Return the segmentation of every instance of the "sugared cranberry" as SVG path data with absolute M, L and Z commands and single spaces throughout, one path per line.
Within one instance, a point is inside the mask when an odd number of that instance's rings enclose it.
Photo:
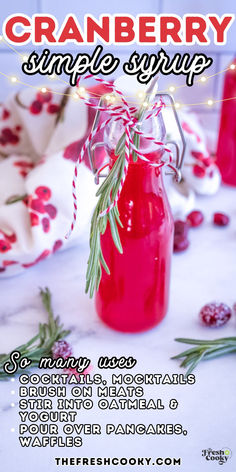
M 209 327 L 219 327 L 225 324 L 230 318 L 232 314 L 230 307 L 223 303 L 219 303 L 213 302 L 205 305 L 201 310 L 199 315 L 201 320 L 203 324 Z
M 193 173 L 196 177 L 201 178 L 205 177 L 206 172 L 204 168 L 196 164 L 196 165 L 193 166 Z
M 181 235 L 176 235 L 174 238 L 174 251 L 175 253 L 185 251 L 189 246 L 189 240 L 185 237 L 179 236 Z
M 61 240 L 57 240 L 57 242 L 56 240 L 53 246 L 53 253 L 57 251 L 61 248 L 63 244 Z
M 55 114 L 59 112 L 60 108 L 60 106 L 56 104 L 51 104 L 53 103 L 49 104 L 47 108 L 47 112 L 51 114 Z
M 52 355 L 53 359 L 58 359 L 56 358 L 62 357 L 63 359 L 67 359 L 67 358 L 72 356 L 73 350 L 72 352 L 72 348 L 68 342 L 64 340 L 60 340 L 55 342 L 52 348 Z
M 32 102 L 30 106 L 30 112 L 33 114 L 37 114 L 41 113 L 43 105 L 41 101 L 37 100 L 36 100 Z
M 11 249 L 11 245 L 9 241 L 1 239 L 0 242 L 0 253 L 5 253 Z
M 214 213 L 213 217 L 213 221 L 215 225 L 220 226 L 227 226 L 229 224 L 230 220 L 229 216 L 223 213 L 217 212 L 218 213 Z
M 45 210 L 43 201 L 39 198 L 35 199 L 32 199 L 31 206 L 32 209 L 38 212 L 43 214 L 44 212 L 45 214 Z
M 45 186 L 40 186 L 36 188 L 35 193 L 39 198 L 45 201 L 48 201 L 51 197 L 51 193 L 52 195 L 50 188 L 49 188 Z
M 31 226 L 35 226 L 39 225 L 39 218 L 37 214 L 32 212 L 30 212 L 30 216 Z
M 57 214 L 57 210 L 55 206 L 51 204 L 48 204 L 44 206 L 46 213 L 51 217 L 49 218 L 53 219 L 55 218 Z
M 189 213 L 187 217 L 187 221 L 191 227 L 195 227 L 199 226 L 203 223 L 204 219 L 203 213 L 202 212 L 198 210 L 195 210 L 190 213 Z
M 50 231 L 50 220 L 47 218 L 43 218 L 42 220 L 42 224 L 43 230 L 46 234 L 47 233 Z
M 49 91 L 44 92 L 40 91 L 41 92 L 38 92 L 36 97 L 38 101 L 43 102 L 41 103 L 46 103 L 50 102 L 50 101 L 52 98 L 52 93 Z

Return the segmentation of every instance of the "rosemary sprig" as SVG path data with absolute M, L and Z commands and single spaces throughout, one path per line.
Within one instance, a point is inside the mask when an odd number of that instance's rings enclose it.
M 54 318 L 51 302 L 51 294 L 48 288 L 40 289 L 40 294 L 44 307 L 48 314 L 48 322 L 43 324 L 39 322 L 38 333 L 26 343 L 21 345 L 14 349 L 14 351 L 19 351 L 21 355 L 19 362 L 22 357 L 28 357 L 32 361 L 31 366 L 32 367 L 38 366 L 41 357 L 50 356 L 52 348 L 55 342 L 66 337 L 70 332 L 69 330 L 65 330 L 62 324 L 60 324 L 60 320 L 58 316 Z M 0 380 L 10 376 L 3 369 L 3 365 L 10 360 L 10 354 L 0 354 Z M 26 370 L 19 369 L 16 373 L 17 375 Z
M 180 367 L 189 367 L 185 375 L 189 375 L 202 360 L 208 360 L 228 354 L 236 352 L 236 337 L 227 337 L 213 340 L 200 340 L 184 338 L 176 338 L 175 341 L 195 346 L 171 358 L 172 359 L 184 359 L 180 365 Z
M 90 252 L 87 269 L 86 278 L 86 293 L 89 292 L 90 297 L 92 297 L 95 289 L 98 289 L 102 273 L 102 266 L 108 274 L 110 273 L 102 252 L 101 245 L 101 235 L 103 235 L 107 227 L 107 223 L 109 222 L 111 232 L 114 243 L 118 251 L 122 254 L 122 247 L 117 226 L 122 224 L 119 217 L 119 213 L 117 205 L 106 215 L 100 217 L 100 213 L 106 209 L 116 197 L 120 183 L 124 173 L 125 157 L 124 149 L 118 157 L 105 180 L 98 190 L 97 195 L 99 199 L 94 211 L 91 222 L 90 239 Z

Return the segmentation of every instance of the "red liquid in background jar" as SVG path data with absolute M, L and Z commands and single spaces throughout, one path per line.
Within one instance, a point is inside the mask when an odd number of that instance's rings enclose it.
M 110 276 L 103 270 L 99 289 L 96 295 L 96 307 L 99 317 L 110 327 L 121 332 L 136 332 L 148 330 L 158 324 L 166 314 L 168 307 L 171 259 L 173 248 L 173 220 L 162 179 L 161 170 L 150 165 L 138 159 L 136 163 L 130 163 L 126 179 L 118 203 L 118 207 L 123 228 L 119 227 L 119 232 L 124 254 L 119 253 L 114 245 L 111 234 L 109 224 L 101 240 L 102 250 L 110 271 Z M 161 151 L 145 155 L 151 161 L 158 162 L 161 156 Z M 111 157 L 111 164 L 115 157 L 113 153 Z
M 217 152 L 217 165 L 219 166 L 221 173 L 223 182 L 230 185 L 236 186 L 236 100 L 230 100 L 222 103 L 220 127 Z M 225 75 L 223 98 L 224 99 L 236 96 L 236 69 L 232 70 L 228 70 Z M 236 65 L 236 58 L 233 63 Z

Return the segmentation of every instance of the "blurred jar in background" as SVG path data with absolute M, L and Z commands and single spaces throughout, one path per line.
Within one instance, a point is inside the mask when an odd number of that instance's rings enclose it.
M 236 98 L 235 100 L 222 101 L 220 125 L 217 152 L 217 163 L 222 175 L 222 179 L 224 183 L 234 186 L 236 186 Z M 223 95 L 223 99 L 234 97 L 236 97 L 236 57 L 232 64 L 232 69 L 227 70 L 225 75 Z

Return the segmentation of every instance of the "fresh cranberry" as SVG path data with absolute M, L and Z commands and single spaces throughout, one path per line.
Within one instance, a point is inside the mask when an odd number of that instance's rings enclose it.
M 9 109 L 8 111 L 5 107 L 2 112 L 2 120 L 7 120 L 10 116 L 10 114 Z
M 35 193 L 39 198 L 45 201 L 48 201 L 50 199 L 52 194 L 51 191 L 48 187 L 44 186 L 40 186 L 36 188 Z
M 53 103 L 49 104 L 47 108 L 47 112 L 51 114 L 55 114 L 59 112 L 60 110 L 60 106 L 56 104 L 51 104 Z
M 185 251 L 189 246 L 189 240 L 185 237 L 179 236 L 181 235 L 176 235 L 174 238 L 174 252 L 176 253 Z
M 61 248 L 63 244 L 61 240 L 57 240 L 57 242 L 56 240 L 53 246 L 53 253 L 57 251 Z
M 193 166 L 193 173 L 196 177 L 201 178 L 205 177 L 206 172 L 204 168 L 196 164 L 196 165 Z
M 9 241 L 1 239 L 0 242 L 0 253 L 5 253 L 11 249 L 11 245 Z
M 230 307 L 223 303 L 219 303 L 213 302 L 205 305 L 201 310 L 199 315 L 202 322 L 204 324 L 209 327 L 219 327 L 225 324 L 230 318 L 232 314 Z
M 182 220 L 176 220 L 174 224 L 174 235 L 177 236 L 177 235 L 183 237 L 183 238 L 187 238 L 188 233 L 189 229 L 187 222 Z
M 5 267 L 0 267 L 0 273 L 4 272 L 6 269 Z
M 51 204 L 48 204 L 44 206 L 46 213 L 51 217 L 49 218 L 53 219 L 55 218 L 57 214 L 57 210 L 55 206 Z
M 37 100 L 36 100 L 32 102 L 29 109 L 32 114 L 37 114 L 41 113 L 42 109 L 43 106 L 41 101 Z
M 43 230 L 46 234 L 47 233 L 50 231 L 50 221 L 49 219 L 45 217 L 45 218 L 42 219 L 42 224 Z
M 217 212 L 218 213 L 214 213 L 213 217 L 213 221 L 215 225 L 220 226 L 227 226 L 229 224 L 230 220 L 229 216 L 223 213 Z
M 43 214 L 44 212 L 45 214 L 45 210 L 43 201 L 39 198 L 35 199 L 32 199 L 31 206 L 32 209 L 38 212 Z
M 37 214 L 32 212 L 30 212 L 30 216 L 31 226 L 35 226 L 39 225 L 39 218 Z
M 56 342 L 55 342 L 52 348 L 52 355 L 53 359 L 58 359 L 56 358 L 63 357 L 61 358 L 66 359 L 71 356 L 72 356 L 73 350 L 72 352 L 72 348 L 68 342 L 64 340 L 60 340 Z
M 39 102 L 43 103 L 47 103 L 51 101 L 52 97 L 52 93 L 49 91 L 44 92 L 40 91 L 41 92 L 38 92 L 36 97 Z
M 22 129 L 23 128 L 19 125 L 18 124 L 15 128 L 16 132 L 20 132 Z
M 195 210 L 190 213 L 189 213 L 187 217 L 187 221 L 191 227 L 195 227 L 199 226 L 203 223 L 204 219 L 203 213 L 202 212 L 198 210 Z

